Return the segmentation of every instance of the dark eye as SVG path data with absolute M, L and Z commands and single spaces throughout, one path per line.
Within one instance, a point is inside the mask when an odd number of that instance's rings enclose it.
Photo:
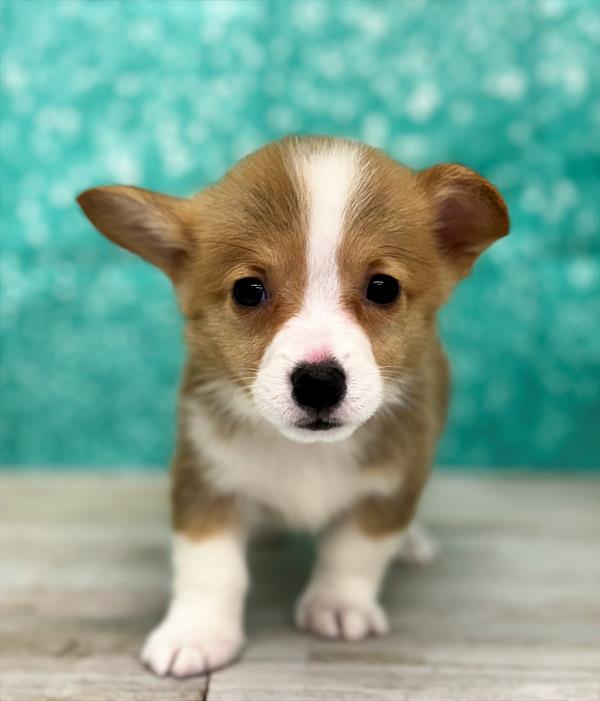
M 248 277 L 235 281 L 233 288 L 233 297 L 239 305 L 248 307 L 257 306 L 266 301 L 266 292 L 262 282 L 258 278 Z
M 381 305 L 385 305 L 390 304 L 396 300 L 400 292 L 400 286 L 398 281 L 394 278 L 388 275 L 382 274 L 378 274 L 371 277 L 367 288 L 366 295 L 367 299 L 376 304 Z

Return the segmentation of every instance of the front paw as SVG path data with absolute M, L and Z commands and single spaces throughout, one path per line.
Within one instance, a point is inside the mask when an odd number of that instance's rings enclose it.
M 194 615 L 183 616 L 179 613 L 169 615 L 148 637 L 141 653 L 141 661 L 159 676 L 171 675 L 177 677 L 185 677 L 209 673 L 230 663 L 239 655 L 244 643 L 244 633 L 235 625 L 231 626 L 221 623 L 217 626 L 207 624 Z
M 382 635 L 388 632 L 389 626 L 386 615 L 380 605 L 374 599 L 354 599 L 348 596 L 344 597 L 332 591 L 317 591 L 307 591 L 302 597 L 297 605 L 295 618 L 297 627 L 302 630 L 312 633 L 321 637 L 351 641 L 358 641 L 372 635 Z

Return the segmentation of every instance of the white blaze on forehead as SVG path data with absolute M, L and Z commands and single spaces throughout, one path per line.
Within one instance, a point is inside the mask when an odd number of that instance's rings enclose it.
M 358 146 L 349 142 L 324 146 L 319 151 L 295 153 L 295 167 L 305 195 L 305 199 L 308 210 L 307 254 L 308 270 L 308 286 L 305 299 L 305 308 L 319 302 L 336 303 L 340 292 L 337 258 L 337 251 L 344 232 L 344 222 L 354 194 L 359 186 L 361 177 L 361 154 Z
M 290 166 L 302 194 L 301 201 L 306 209 L 307 263 L 307 281 L 300 310 L 281 327 L 265 351 L 252 390 L 254 400 L 262 415 L 289 437 L 302 441 L 332 441 L 347 437 L 376 411 L 382 401 L 382 380 L 372 352 L 370 341 L 364 330 L 342 304 L 342 288 L 339 272 L 338 253 L 345 231 L 345 225 L 354 202 L 360 198 L 360 190 L 364 175 L 363 151 L 358 143 L 325 141 L 315 147 L 314 142 L 294 143 L 290 152 Z M 323 432 L 313 432 L 296 427 L 307 414 L 294 402 L 290 377 L 294 368 L 301 363 L 322 361 L 334 357 L 346 374 L 346 395 L 331 416 L 342 423 L 341 428 Z

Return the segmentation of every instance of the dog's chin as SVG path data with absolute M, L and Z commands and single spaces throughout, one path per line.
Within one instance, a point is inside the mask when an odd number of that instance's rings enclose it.
M 331 443 L 341 441 L 348 438 L 353 434 L 360 424 L 347 422 L 343 423 L 335 422 L 324 422 L 320 421 L 310 422 L 306 421 L 295 424 L 279 424 L 276 427 L 283 436 L 297 443 Z

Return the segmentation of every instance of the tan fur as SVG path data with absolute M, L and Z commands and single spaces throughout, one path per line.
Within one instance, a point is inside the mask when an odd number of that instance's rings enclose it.
M 187 322 L 186 333 L 193 370 L 188 377 L 188 384 L 223 375 L 248 388 L 266 347 L 278 329 L 299 307 L 305 282 L 305 246 L 302 195 L 286 162 L 286 151 L 280 144 L 272 144 L 240 162 L 221 182 L 194 198 L 197 216 L 193 234 L 195 242 L 194 254 L 188 261 L 178 289 L 182 310 Z M 230 296 L 234 281 L 245 276 L 259 276 L 267 285 L 268 302 L 258 310 L 240 308 Z
M 186 534 L 190 539 L 199 540 L 226 529 L 239 527 L 240 523 L 235 496 L 217 494 L 203 477 L 203 473 L 198 458 L 185 438 L 180 438 L 172 464 L 171 479 L 172 524 L 174 531 Z
M 193 222 L 195 213 L 194 208 L 189 200 L 172 197 L 130 186 L 106 186 L 85 191 L 77 199 L 78 203 L 95 226 L 110 240 L 128 250 L 141 256 L 161 269 L 173 279 L 178 279 L 183 262 L 189 252 L 191 242 L 186 234 L 189 227 Z
M 510 223 L 508 210 L 499 192 L 491 183 L 475 172 L 459 164 L 441 164 L 428 169 L 418 174 L 417 181 L 427 197 L 433 212 L 433 231 L 440 250 L 459 278 L 469 274 L 478 256 L 496 240 L 508 234 Z
M 372 428 L 371 449 L 365 459 L 365 470 L 388 470 L 401 474 L 401 485 L 397 492 L 389 497 L 375 497 L 360 501 L 350 515 L 366 533 L 375 537 L 382 536 L 406 528 L 414 516 L 422 490 L 428 479 L 437 442 L 443 430 L 447 414 L 449 390 L 449 368 L 447 359 L 437 336 L 433 336 L 416 373 L 408 406 L 395 407 L 393 411 L 376 418 Z
M 174 531 L 185 535 L 192 540 L 200 540 L 226 530 L 237 529 L 240 525 L 240 517 L 236 495 L 223 495 L 215 491 L 206 477 L 206 470 L 185 429 L 185 402 L 193 394 L 197 383 L 193 378 L 193 365 L 190 361 L 185 369 L 180 390 L 179 415 L 176 445 L 171 463 L 171 523 Z M 219 423 L 224 439 L 235 429 L 229 422 L 224 415 Z
M 368 534 L 378 536 L 402 529 L 410 523 L 430 470 L 434 449 L 443 427 L 447 409 L 448 385 L 448 365 L 435 330 L 436 312 L 449 294 L 451 287 L 450 276 L 441 251 L 431 234 L 435 216 L 427 196 L 410 170 L 400 166 L 379 151 L 370 149 L 365 156 L 367 174 L 358 203 L 348 212 L 345 237 L 340 248 L 340 265 L 345 282 L 348 308 L 364 327 L 371 341 L 376 359 L 386 376 L 407 376 L 411 378 L 408 406 L 397 406 L 374 418 L 369 425 L 371 435 L 369 452 L 365 457 L 365 470 L 389 470 L 401 474 L 402 486 L 394 496 L 369 498 L 357 504 L 351 515 Z M 361 299 L 369 279 L 375 273 L 390 274 L 401 282 L 402 292 L 396 303 L 385 307 L 365 304 Z
M 409 377 L 406 401 L 380 412 L 359 430 L 368 437 L 363 469 L 398 472 L 403 486 L 394 496 L 363 499 L 346 515 L 375 537 L 406 527 L 410 522 L 428 474 L 445 417 L 448 392 L 448 366 L 435 330 L 436 314 L 461 276 L 467 275 L 478 253 L 508 231 L 508 214 L 500 195 L 485 179 L 460 165 L 437 166 L 417 175 L 374 149 L 362 146 L 363 174 L 359 193 L 347 212 L 339 263 L 346 308 L 365 329 L 384 378 Z M 216 380 L 230 381 L 247 393 L 268 343 L 283 323 L 299 309 L 306 280 L 306 229 L 304 197 L 290 160 L 295 150 L 320 148 L 330 142 L 316 138 L 287 140 L 268 145 L 239 163 L 218 183 L 188 201 L 160 196 L 133 188 L 99 188 L 84 193 L 78 200 L 91 221 L 110 239 L 160 266 L 173 279 L 186 323 L 189 359 L 181 396 L 201 395 L 206 406 L 221 413 L 223 432 L 235 431 L 238 419 L 211 391 Z M 173 465 L 173 521 L 175 529 L 200 538 L 222 528 L 235 527 L 238 518 L 235 495 L 216 495 L 203 479 L 197 455 L 192 454 L 186 435 L 180 435 Z M 232 301 L 231 289 L 235 279 L 253 275 L 265 280 L 269 302 L 259 309 L 242 309 Z M 396 303 L 383 307 L 365 303 L 364 292 L 371 274 L 386 273 L 399 279 L 403 291 Z

